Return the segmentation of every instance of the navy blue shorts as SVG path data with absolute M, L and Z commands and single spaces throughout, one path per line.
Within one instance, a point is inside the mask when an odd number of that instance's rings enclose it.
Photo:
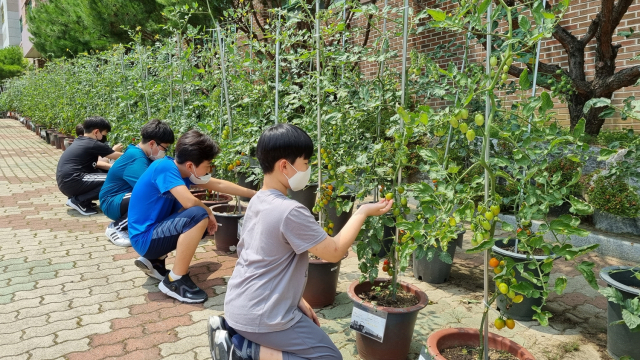
M 203 220 L 208 218 L 208 214 L 206 210 L 199 206 L 195 206 L 178 213 L 173 214 L 161 222 L 155 225 L 153 229 L 151 238 L 147 252 L 142 256 L 148 259 L 157 259 L 167 254 L 176 249 L 178 240 L 181 235 L 191 229 Z

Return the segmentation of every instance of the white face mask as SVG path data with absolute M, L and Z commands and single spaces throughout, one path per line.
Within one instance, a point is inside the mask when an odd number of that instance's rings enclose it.
M 211 178 L 211 175 L 209 174 L 204 175 L 200 177 L 198 177 L 193 173 L 192 172 L 189 178 L 190 182 L 194 184 L 204 184 L 208 183 Z
M 159 150 L 158 154 L 154 156 L 155 155 L 151 155 L 150 154 L 149 159 L 153 161 L 164 158 L 165 156 L 165 151 L 163 150 Z
M 297 172 L 295 175 L 290 178 L 285 175 L 287 177 L 289 185 L 292 191 L 297 191 L 301 190 L 305 188 L 309 182 L 311 173 L 311 166 L 309 166 L 307 170 L 303 172 L 298 171 L 295 167 L 288 162 L 291 167 Z

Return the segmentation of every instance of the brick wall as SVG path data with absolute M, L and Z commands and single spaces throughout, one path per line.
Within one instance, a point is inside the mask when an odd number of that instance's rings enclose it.
M 578 0 L 573 2 L 561 23 L 561 25 L 578 37 L 584 35 L 590 23 L 600 9 L 600 1 L 592 0 Z M 435 50 L 436 46 L 448 43 L 453 40 L 457 43 L 464 43 L 463 36 L 432 30 L 428 30 L 421 33 L 409 35 L 408 50 L 416 49 L 421 52 L 430 52 Z M 640 64 L 640 62 L 630 60 L 640 49 L 640 39 L 636 38 L 629 39 L 619 36 L 614 36 L 614 43 L 620 43 L 622 47 L 619 52 L 616 64 L 617 70 Z M 567 57 L 561 45 L 554 39 L 543 40 L 541 47 L 541 61 L 559 65 L 568 70 Z M 394 34 L 401 34 L 401 28 L 392 22 L 388 22 L 388 31 L 390 35 L 390 49 L 398 51 L 398 58 L 387 63 L 390 67 L 398 69 L 401 65 L 402 43 L 402 37 Z M 636 31 L 640 20 L 640 3 L 633 3 L 626 14 L 615 32 L 632 28 Z M 426 8 L 439 8 L 448 12 L 456 5 L 449 2 L 440 4 L 435 0 L 410 0 L 409 3 L 415 15 Z M 603 128 L 612 129 L 633 128 L 640 131 L 640 122 L 635 120 L 621 120 L 617 115 L 615 118 L 607 119 Z M 594 73 L 595 39 L 586 46 L 585 59 L 587 80 L 591 80 Z M 614 104 L 621 104 L 623 100 L 632 94 L 640 99 L 640 87 L 628 87 L 615 92 L 613 100 Z M 556 100 L 555 108 L 558 120 L 563 124 L 568 126 L 569 113 L 567 107 Z M 484 49 L 474 41 L 470 47 L 470 61 L 481 61 L 484 57 Z M 366 76 L 376 76 L 379 66 L 375 63 L 362 63 L 361 67 Z M 459 67 L 462 59 L 462 49 L 460 49 L 459 56 L 451 59 L 442 59 L 441 63 L 444 67 L 453 60 Z M 399 8 L 403 7 L 403 0 L 388 0 L 389 6 Z M 380 35 L 376 30 L 372 30 L 370 39 L 377 39 Z M 363 18 L 359 18 L 353 25 L 364 26 L 365 22 Z M 384 5 L 384 0 L 377 0 L 375 4 L 382 9 Z M 364 38 L 360 36 L 353 41 L 361 43 Z M 445 102 L 436 102 L 430 105 L 442 106 Z M 375 28 L 382 28 L 381 21 Z

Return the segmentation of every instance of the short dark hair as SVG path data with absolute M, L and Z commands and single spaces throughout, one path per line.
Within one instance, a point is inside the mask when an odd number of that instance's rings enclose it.
M 262 133 L 258 141 L 256 155 L 264 174 L 268 174 L 273 172 L 276 162 L 282 159 L 286 159 L 292 165 L 300 156 L 306 160 L 310 159 L 314 150 L 313 142 L 309 136 L 305 131 L 294 125 L 282 123 L 270 127 Z
M 92 116 L 87 118 L 86 118 L 82 126 L 85 133 L 90 133 L 94 130 L 97 129 L 101 132 L 106 130 L 107 132 L 111 132 L 111 125 L 107 120 L 102 117 L 98 116 Z
M 141 129 L 142 143 L 145 144 L 153 140 L 160 144 L 164 143 L 173 144 L 175 140 L 174 134 L 172 130 L 167 123 L 161 121 L 157 119 L 153 119 L 144 125 Z
M 183 164 L 190 161 L 199 166 L 206 161 L 211 162 L 221 151 L 218 145 L 208 136 L 195 130 L 190 130 L 181 136 L 178 140 L 175 149 L 175 159 L 178 164 Z
M 77 124 L 75 130 L 76 136 L 83 136 L 85 132 L 83 127 L 82 124 Z

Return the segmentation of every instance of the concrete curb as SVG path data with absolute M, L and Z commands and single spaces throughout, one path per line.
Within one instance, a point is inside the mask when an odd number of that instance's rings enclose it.
M 585 246 L 595 244 L 601 244 L 595 251 L 599 255 L 612 257 L 626 261 L 637 262 L 640 257 L 640 243 L 635 243 L 627 240 L 621 237 L 617 234 L 608 233 L 596 231 L 591 231 L 589 235 L 585 237 L 579 237 L 574 235 L 570 236 L 570 243 L 576 246 Z M 516 225 L 515 217 L 512 215 L 500 214 L 498 218 L 514 226 Z M 537 232 L 538 226 L 542 223 L 539 221 L 532 221 L 532 230 Z M 543 237 L 548 240 L 553 240 L 552 233 L 548 233 Z

